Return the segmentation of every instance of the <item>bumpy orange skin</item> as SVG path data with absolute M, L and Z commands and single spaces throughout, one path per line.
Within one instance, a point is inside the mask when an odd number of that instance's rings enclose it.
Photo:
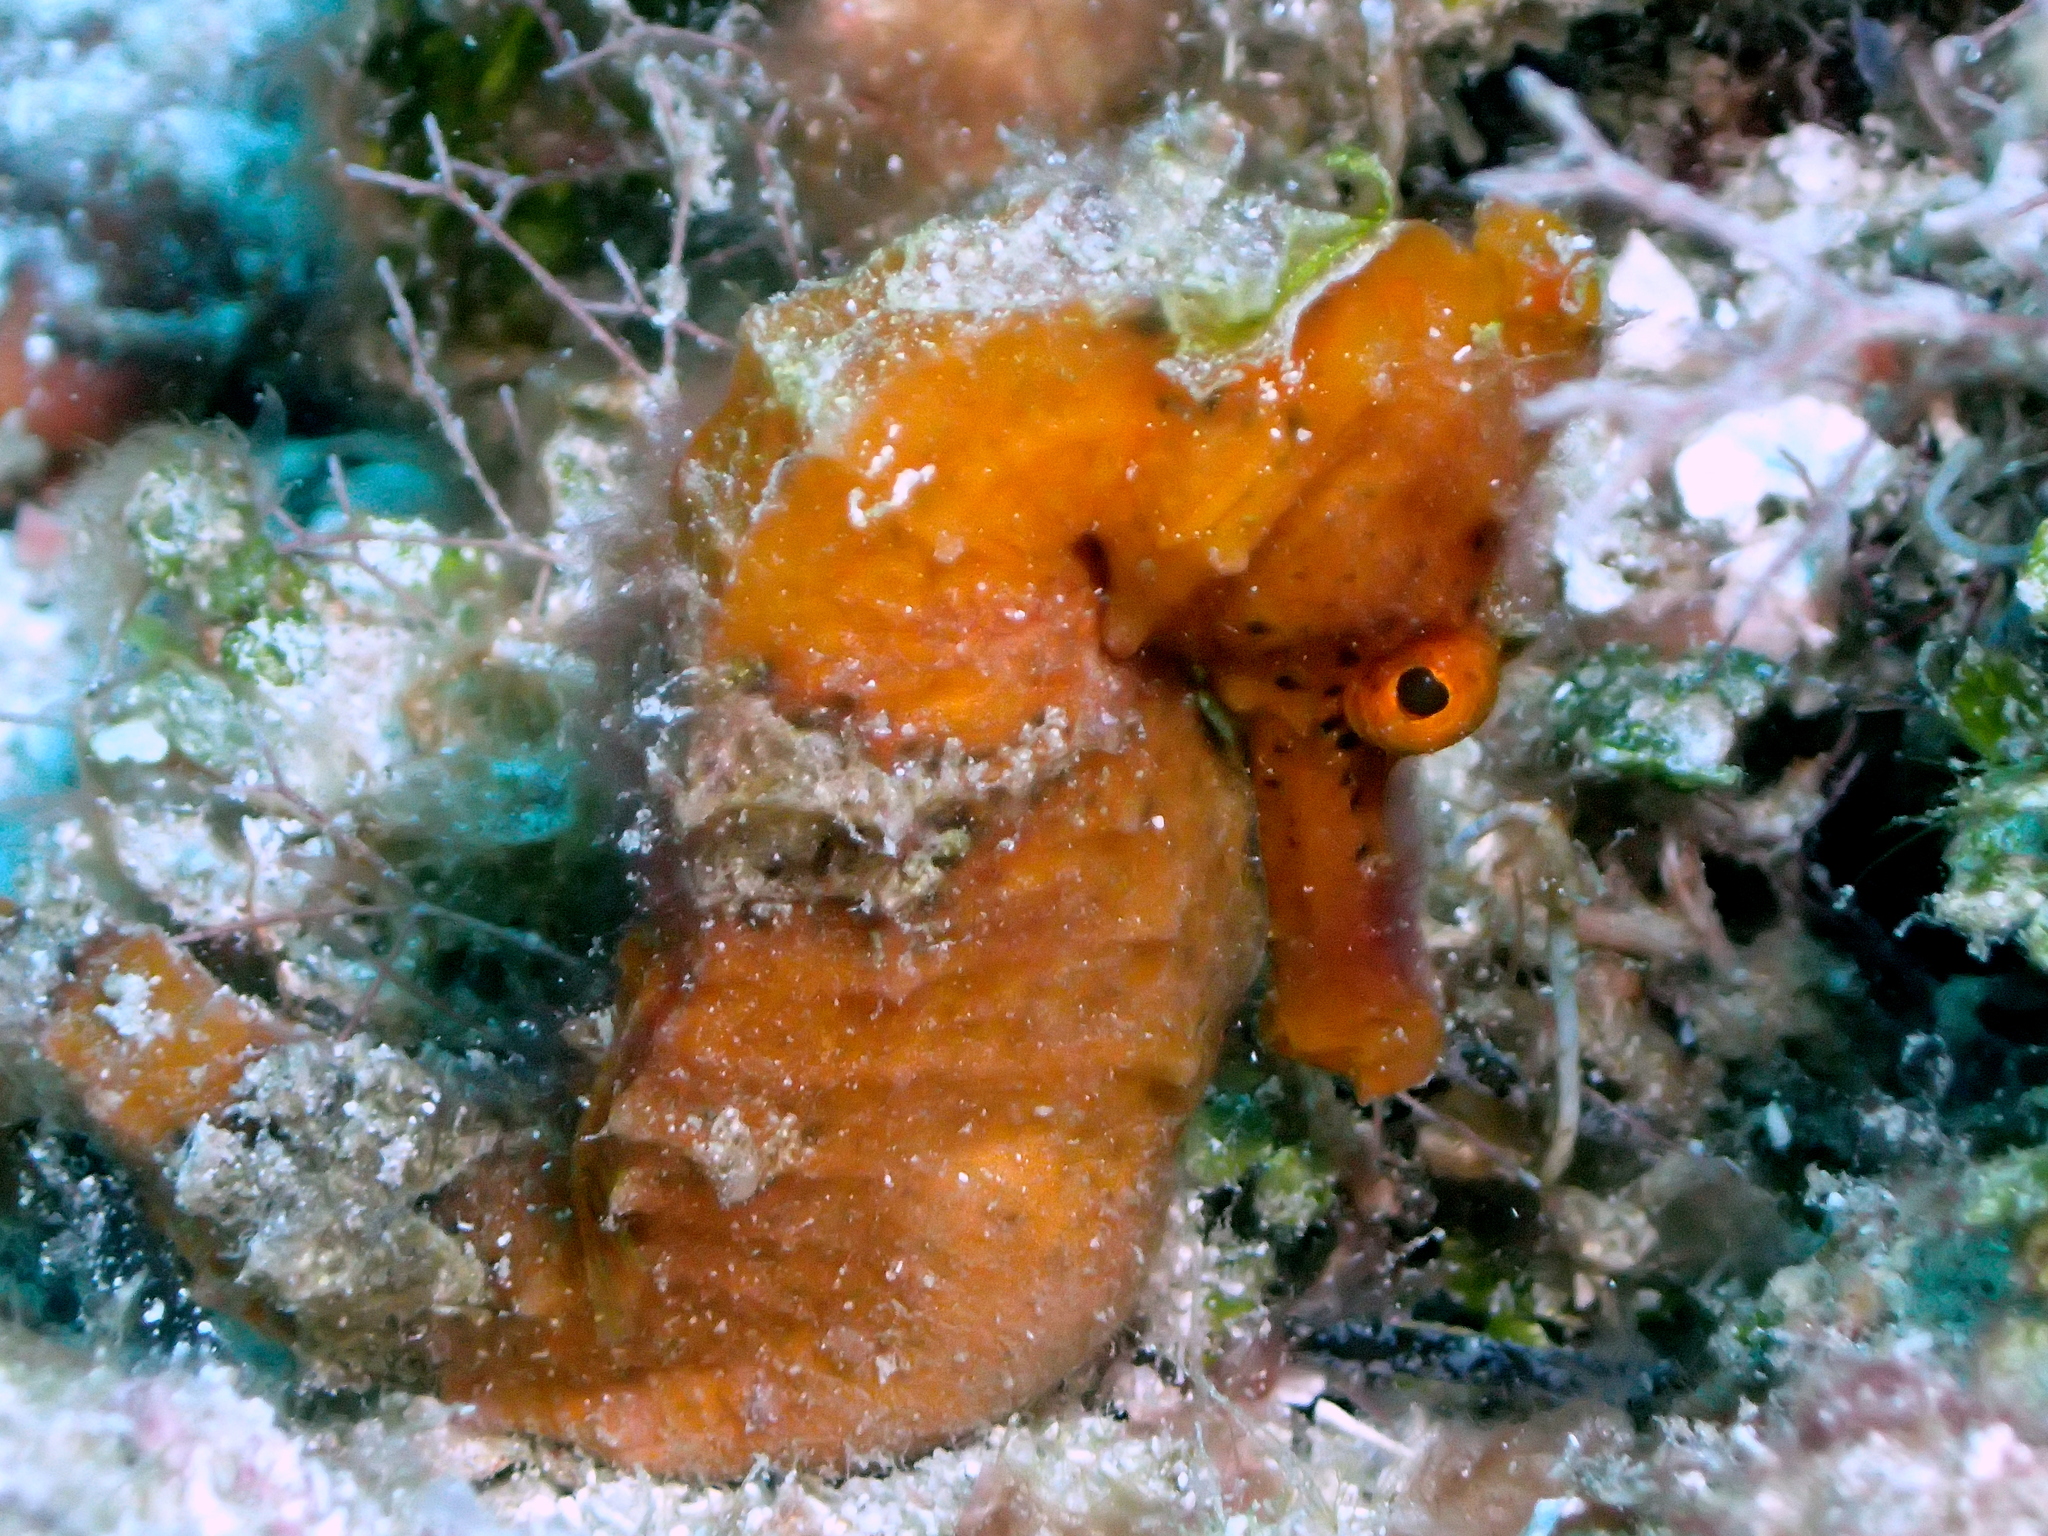
M 630 1013 L 572 1159 L 577 1223 L 510 1271 L 570 1278 L 536 1284 L 517 1318 L 449 1330 L 444 1392 L 477 1403 L 487 1422 L 538 1431 L 635 1465 L 721 1476 L 742 1474 L 756 1455 L 821 1466 L 917 1450 L 1030 1401 L 1097 1354 L 1127 1313 L 1171 1183 L 1175 1140 L 1212 1070 L 1222 1028 L 1256 961 L 1261 914 L 1248 869 L 1250 800 L 1178 689 L 1147 681 L 1133 700 L 1145 733 L 1126 752 L 1098 754 L 1036 802 L 992 823 L 914 929 L 869 922 L 844 909 L 810 909 L 774 925 L 681 921 L 644 943 L 629 983 Z M 730 1108 L 755 1130 L 783 1123 L 802 1150 L 756 1193 L 726 1207 L 690 1155 L 691 1128 Z M 464 1213 L 486 1231 L 523 1225 L 503 1211 L 544 1200 L 545 1174 L 530 1187 L 486 1194 Z
M 1114 713 L 1123 659 L 1149 650 L 1198 662 L 1249 728 L 1276 938 L 1268 1036 L 1281 1051 L 1350 1076 L 1362 1093 L 1391 1092 L 1429 1075 L 1441 1035 L 1432 993 L 1418 961 L 1405 868 L 1383 813 L 1391 757 L 1442 747 L 1477 725 L 1491 704 L 1498 658 L 1479 613 L 1509 507 L 1539 448 L 1516 422 L 1517 401 L 1582 363 L 1598 308 L 1582 253 L 1555 221 L 1524 209 L 1485 209 L 1470 251 L 1431 226 L 1404 226 L 1364 270 L 1326 292 L 1301 318 L 1290 353 L 1203 401 L 1172 387 L 1158 369 L 1171 344 L 1141 317 L 1117 325 L 1080 311 L 978 323 L 966 345 L 952 317 L 900 319 L 859 384 L 867 405 L 829 452 L 802 451 L 760 376 L 747 374 L 704 443 L 737 462 L 780 464 L 779 488 L 733 562 L 710 659 L 765 664 L 778 708 L 790 716 L 848 715 L 883 759 L 946 739 L 993 750 L 1054 707 L 1078 722 Z M 1392 721 L 1368 739 L 1346 719 L 1345 698 L 1413 665 L 1438 665 L 1458 690 L 1430 720 Z M 844 299 L 831 287 L 786 302 L 815 305 L 821 332 Z

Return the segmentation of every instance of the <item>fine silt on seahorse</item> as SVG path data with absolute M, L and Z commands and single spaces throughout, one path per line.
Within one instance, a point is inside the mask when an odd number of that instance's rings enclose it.
M 1378 1095 L 1429 1075 L 1441 1035 L 1386 793 L 1393 764 L 1471 731 L 1492 704 L 1498 656 L 1482 612 L 1504 525 L 1535 458 L 1517 402 L 1583 361 L 1596 313 L 1584 241 L 1529 210 L 1482 208 L 1468 247 L 1427 225 L 1354 220 L 1227 190 L 1227 160 L 1168 132 L 1143 141 L 1115 176 L 1047 175 L 989 217 L 938 221 L 841 280 L 807 285 L 748 318 L 731 392 L 674 477 L 679 552 L 701 577 L 689 732 L 668 759 L 665 902 L 625 945 L 618 1031 L 570 1151 L 488 1162 L 442 1203 L 441 1217 L 497 1263 L 491 1307 L 424 1323 L 443 1394 L 513 1427 L 652 1469 L 732 1477 L 756 1458 L 826 1467 L 928 1447 L 1031 1400 L 1093 1357 L 1127 1317 L 1171 1186 L 1175 1142 L 1212 1069 L 1223 1027 L 1270 947 L 1267 1041 Z M 87 973 L 53 1020 L 46 1049 L 87 1092 L 126 1062 Z M 181 1100 L 173 1125 L 123 1126 L 125 1097 L 102 1093 L 92 1112 L 127 1147 L 180 1135 L 208 1106 Z M 1249 774 L 1203 713 L 1203 691 L 1232 717 Z M 260 1048 L 238 1016 L 232 1047 Z

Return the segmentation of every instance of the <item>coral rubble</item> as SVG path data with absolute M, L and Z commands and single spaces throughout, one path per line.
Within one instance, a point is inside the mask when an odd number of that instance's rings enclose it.
M 2048 532 L 2040 513 L 2048 35 L 2034 4 L 1056 4 L 1002 33 L 976 7 L 475 0 L 116 7 L 38 0 L 0 29 L 0 1431 L 0 1508 L 36 1529 L 1103 1532 L 2048 1531 L 2048 1037 Z M 1157 593 L 1212 582 L 1213 528 L 1164 551 L 1087 518 L 1098 470 L 1239 491 L 1226 428 L 1267 424 L 1251 387 L 1408 215 L 1440 263 L 1487 230 L 1483 197 L 1569 207 L 1597 257 L 1606 318 L 1598 371 L 1514 378 L 1544 460 L 1481 606 L 1415 636 L 1445 701 L 1369 668 L 1331 706 L 1357 752 L 1477 733 L 1400 771 L 1421 917 L 1357 997 L 1415 983 L 1442 1000 L 1445 1050 L 1358 1085 L 1274 1053 L 1287 955 L 1226 1025 L 1253 922 L 1232 848 L 1251 811 L 1225 771 L 1293 692 Z M 904 1371 L 879 1278 L 790 1358 L 901 1393 L 905 1459 L 822 1475 L 723 1459 L 717 1485 L 609 1465 L 646 1426 L 629 1400 L 574 1402 L 493 1315 L 543 1330 L 592 1279 L 558 1263 L 664 1221 L 714 1236 L 827 1177 L 872 1178 L 887 1141 L 929 1121 L 933 1167 L 962 1142 L 929 1042 L 967 1018 L 1049 1017 L 1085 993 L 1076 1034 L 994 1032 L 972 1063 L 1028 1108 L 1081 1078 L 1063 1132 L 1112 1135 L 1092 1160 L 1052 1161 L 945 1326 L 1015 1360 L 1065 1305 L 1067 1354 L 1005 1398 L 964 1370 Z M 904 1180 L 902 1234 L 760 1227 L 716 1305 L 741 1376 L 794 1303 L 973 1215 Z M 1088 534 L 1059 623 L 892 629 L 960 570 L 1012 598 L 983 527 L 1052 495 Z M 829 1145 L 778 1097 L 799 1012 L 902 1075 Z M 997 404 L 977 394 L 961 314 L 1058 309 L 1074 354 Z M 1085 805 L 1049 855 L 1031 817 L 1120 765 L 1154 791 L 1198 765 L 1211 817 L 1112 831 Z M 1081 364 L 1115 349 L 1209 425 L 1152 459 L 1119 450 Z M 1119 1027 L 1141 1043 L 1208 967 L 1203 1028 L 1142 1106 L 1104 1060 Z M 1117 660 L 1153 641 L 1139 702 L 1047 712 L 1093 622 Z M 649 1293 L 702 1275 L 602 1262 L 603 1327 L 647 1339 L 672 1321 Z M 1505 441 L 1474 428 L 1429 440 L 1410 502 L 1496 472 Z M 841 1464 L 844 1423 L 760 1391 L 747 1412 Z M 1018 445 L 999 497 L 949 487 L 948 465 L 980 438 Z M 645 1076 L 699 1072 L 708 1051 L 741 1087 L 650 1108 Z M 1135 979 L 1121 934 L 1149 924 L 1201 952 Z M 917 647 L 956 662 L 940 701 L 887 691 Z M 1287 922 L 1287 817 L 1260 804 L 1275 909 Z M 1207 887 L 1238 893 L 1213 947 L 1182 920 Z M 741 1045 L 649 1030 L 650 1014 L 723 1019 Z M 1029 435 L 1087 415 L 1098 435 L 1033 459 Z M 572 1236 L 562 1168 L 608 1188 Z M 1308 589 L 1340 585 L 1355 552 L 1301 560 Z M 1126 907 L 1061 906 L 1123 870 Z M 578 1142 L 579 1100 L 634 1136 Z M 756 514 L 812 487 L 812 521 Z M 1314 624 L 1310 600 L 1235 616 Z M 967 964 L 1003 917 L 1002 965 Z

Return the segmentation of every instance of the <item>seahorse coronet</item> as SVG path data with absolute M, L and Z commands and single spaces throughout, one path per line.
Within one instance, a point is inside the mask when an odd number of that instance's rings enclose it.
M 1379 210 L 1364 216 L 1312 208 L 1239 185 L 1244 139 L 1229 117 L 1212 107 L 1193 106 L 1175 110 L 1136 131 L 1119 150 L 1053 154 L 1047 164 L 1022 163 L 985 196 L 981 211 L 932 219 L 843 278 L 807 285 L 755 308 L 742 323 L 741 341 L 765 369 L 775 394 L 814 444 L 833 445 L 871 387 L 873 370 L 916 366 L 917 356 L 894 348 L 917 322 L 952 317 L 969 327 L 1080 306 L 1105 325 L 1125 320 L 1161 324 L 1175 345 L 1155 366 L 1191 397 L 1200 398 L 1287 352 L 1296 322 L 1321 292 L 1363 268 L 1392 235 L 1394 225 Z

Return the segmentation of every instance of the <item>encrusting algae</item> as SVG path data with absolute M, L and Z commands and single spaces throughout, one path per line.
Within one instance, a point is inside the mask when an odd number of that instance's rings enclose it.
M 1431 226 L 1317 213 L 1226 190 L 1226 170 L 1167 136 L 1118 184 L 1059 177 L 1023 189 L 1005 214 L 932 224 L 844 279 L 805 286 L 749 318 L 731 392 L 674 476 L 679 551 L 697 577 L 676 623 L 699 647 L 681 746 L 666 762 L 671 834 L 656 846 L 651 911 L 625 951 L 618 1026 L 569 1153 L 500 1151 L 474 1167 L 437 1206 L 489 1266 L 490 1306 L 424 1320 L 443 1395 L 477 1405 L 484 1419 L 655 1470 L 731 1478 L 758 1458 L 828 1468 L 927 1448 L 1031 1401 L 1093 1358 L 1128 1316 L 1172 1186 L 1174 1150 L 1272 931 L 1267 1040 L 1378 1095 L 1426 1078 L 1441 1040 L 1388 789 L 1399 759 L 1461 738 L 1491 706 L 1498 658 L 1482 612 L 1503 531 L 1535 456 L 1517 403 L 1582 364 L 1597 314 L 1585 244 L 1542 214 L 1482 208 L 1469 248 Z M 58 1007 L 49 1048 L 118 1145 L 171 1136 L 133 1094 L 92 1100 L 93 1084 L 152 1069 L 97 971 Z M 1242 738 L 1249 781 L 1219 734 Z

